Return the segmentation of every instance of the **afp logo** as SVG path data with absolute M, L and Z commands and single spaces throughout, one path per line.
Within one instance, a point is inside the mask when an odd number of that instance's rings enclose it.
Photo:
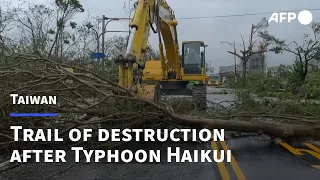
M 269 19 L 268 21 L 269 23 L 272 22 L 280 23 L 283 22 L 288 22 L 290 23 L 291 21 L 296 19 L 297 17 L 296 13 L 292 12 L 280 12 L 278 13 L 273 13 Z M 302 10 L 304 11 L 299 12 L 298 17 L 298 21 L 303 25 L 307 25 L 311 23 L 313 18 L 312 14 L 311 12 L 307 10 Z

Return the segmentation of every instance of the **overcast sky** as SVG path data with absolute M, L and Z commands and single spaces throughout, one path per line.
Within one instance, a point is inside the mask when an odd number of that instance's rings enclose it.
M 252 0 L 167 0 L 168 3 L 175 12 L 176 17 L 178 20 L 178 36 L 180 43 L 185 40 L 203 40 L 208 45 L 207 54 L 207 60 L 211 60 L 213 66 L 217 68 L 222 65 L 233 65 L 233 56 L 225 52 L 233 49 L 228 45 L 221 45 L 220 41 L 236 42 L 238 48 L 240 48 L 241 39 L 240 35 L 243 35 L 244 39 L 248 39 L 251 24 L 257 22 L 264 17 L 270 18 L 271 14 L 250 16 L 216 18 L 196 19 L 178 19 L 189 17 L 217 16 L 241 14 L 245 14 L 287 11 L 305 9 L 311 9 L 320 8 L 319 0 L 270 0 L 266 1 Z M 108 17 L 126 17 L 126 13 L 123 9 L 124 3 L 129 0 L 79 0 L 84 8 L 94 16 L 100 16 L 104 14 Z M 295 40 L 300 41 L 303 37 L 303 33 L 310 33 L 310 27 L 302 25 L 296 20 L 290 23 L 285 22 L 281 23 L 270 23 L 269 31 L 281 38 L 290 41 Z M 276 55 L 268 53 L 268 66 L 293 63 L 293 56 L 287 54 L 281 55 Z M 127 30 L 128 24 L 125 20 L 124 22 L 112 22 L 108 25 L 107 30 Z M 313 21 L 320 21 L 320 10 L 310 10 L 313 15 Z M 157 40 L 156 35 L 152 35 L 149 42 L 157 48 Z M 53 2 L 53 0 L 33 0 L 34 3 L 45 3 Z M 83 18 L 79 16 L 78 19 Z

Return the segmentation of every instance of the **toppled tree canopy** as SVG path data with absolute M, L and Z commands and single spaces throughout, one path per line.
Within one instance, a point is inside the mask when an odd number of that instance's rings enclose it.
M 226 114 L 220 117 L 216 106 L 209 108 L 205 114 L 207 117 L 192 115 L 179 114 L 172 104 L 164 103 L 156 104 L 141 98 L 112 82 L 99 77 L 88 70 L 63 64 L 57 63 L 48 59 L 29 56 L 6 57 L 6 65 L 0 68 L 0 107 L 1 113 L 0 118 L 0 144 L 2 148 L 15 147 L 25 148 L 36 145 L 34 143 L 18 142 L 13 142 L 13 133 L 9 126 L 16 125 L 21 125 L 25 128 L 40 129 L 56 128 L 60 130 L 60 136 L 65 137 L 70 129 L 83 127 L 98 128 L 102 127 L 107 129 L 114 128 L 167 128 L 181 126 L 197 127 L 202 128 L 223 128 L 228 131 L 234 131 L 256 133 L 262 133 L 279 137 L 305 137 L 320 138 L 319 120 L 317 116 L 313 116 L 306 114 L 302 117 L 287 115 L 271 115 L 267 113 L 249 113 L 225 110 Z M 46 95 L 57 96 L 58 105 L 12 105 L 12 99 L 9 95 L 13 93 L 27 96 L 36 95 Z M 31 117 L 9 117 L 9 112 L 52 112 L 59 113 L 59 117 Z M 191 101 L 189 105 L 184 103 L 185 110 L 193 106 Z M 242 104 L 235 104 L 235 107 L 242 106 L 242 109 L 246 107 L 241 100 Z M 258 117 L 270 120 L 267 121 L 256 119 Z M 66 68 L 73 68 L 73 72 L 68 71 Z

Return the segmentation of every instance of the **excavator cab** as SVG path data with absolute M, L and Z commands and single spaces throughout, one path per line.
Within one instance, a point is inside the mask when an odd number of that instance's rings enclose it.
M 201 75 L 205 74 L 205 48 L 206 46 L 203 41 L 186 41 L 182 43 L 182 60 L 183 74 L 188 75 Z

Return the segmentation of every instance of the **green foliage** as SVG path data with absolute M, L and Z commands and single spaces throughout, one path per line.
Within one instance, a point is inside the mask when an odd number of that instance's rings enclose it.
M 303 42 L 299 44 L 298 42 L 294 40 L 290 42 L 288 42 L 281 40 L 275 36 L 266 31 L 259 32 L 260 39 L 261 38 L 270 45 L 273 45 L 269 49 L 269 51 L 273 51 L 277 54 L 284 52 L 290 53 L 296 57 L 293 67 L 296 72 L 299 76 L 301 83 L 295 82 L 295 85 L 302 85 L 305 82 L 309 67 L 309 61 L 316 59 L 320 59 L 320 22 L 313 22 L 311 26 L 311 30 L 313 31 L 312 35 L 304 34 L 303 38 Z
M 51 29 L 47 32 L 50 34 L 55 34 L 55 31 L 52 29 Z
M 226 82 L 227 87 L 231 88 L 235 88 L 235 89 L 239 87 L 240 87 L 241 84 L 240 84 L 238 80 L 236 83 L 235 78 L 235 73 L 233 72 L 229 72 L 225 74 L 226 80 L 227 78 L 227 84 Z M 241 78 L 239 77 L 241 76 L 237 75 L 237 79 Z
M 320 104 L 308 101 L 301 103 L 300 101 L 284 99 L 274 100 L 270 98 L 255 98 L 251 95 L 250 95 L 249 91 L 245 91 L 241 90 L 243 91 L 237 91 L 236 94 L 235 108 L 237 109 L 237 112 L 251 112 L 255 113 L 272 114 L 289 114 L 293 116 L 308 116 L 319 117 L 320 115 Z
M 268 43 L 268 45 L 273 45 L 273 47 L 269 48 L 269 51 L 272 51 L 276 53 L 277 54 L 282 53 L 283 51 L 283 49 L 286 45 L 284 40 L 282 40 L 278 39 L 275 35 L 271 34 L 268 31 L 264 30 L 266 31 L 262 31 L 258 32 L 259 37 L 263 39 L 264 41 Z
M 261 19 L 259 23 L 258 21 L 258 23 L 253 25 L 253 29 L 254 27 L 255 29 L 260 31 L 261 30 L 268 28 L 269 26 L 269 25 L 268 21 L 265 17 Z
M 306 98 L 316 99 L 320 98 L 320 83 L 319 78 L 320 80 L 320 71 L 311 71 L 308 75 L 306 81 L 306 83 L 304 87 L 304 94 L 308 97 Z
M 74 29 L 77 27 L 77 23 L 72 21 L 70 21 L 70 26 L 73 30 Z
M 279 78 L 270 76 L 265 76 L 264 74 L 260 74 L 254 73 L 256 74 L 249 74 L 247 78 L 247 82 L 246 86 L 248 90 L 249 89 L 254 92 L 261 92 L 278 91 L 281 87 L 281 81 Z
M 77 11 L 78 12 L 84 12 L 84 8 L 83 7 L 80 3 L 79 0 L 55 0 L 55 4 L 60 8 L 65 10 L 66 12 L 68 9 Z
M 267 75 L 254 73 L 255 74 L 249 74 L 247 78 L 247 82 L 244 88 L 245 89 L 253 93 L 258 94 L 264 96 L 281 98 L 288 99 L 302 98 L 315 99 L 320 99 L 320 70 L 312 70 L 310 69 L 305 81 L 302 81 L 300 77 L 300 71 L 296 69 L 301 66 L 295 65 L 289 66 L 281 65 L 275 73 L 273 74 L 269 71 Z M 240 84 L 233 83 L 233 88 L 241 88 Z
M 70 41 L 67 39 L 66 38 L 63 42 L 66 44 L 70 44 Z
M 249 91 L 241 90 L 240 91 L 236 91 L 235 94 L 236 96 L 235 105 L 238 109 L 238 111 L 249 111 L 253 110 L 254 112 L 258 107 L 259 109 L 259 103 L 257 103 L 251 95 Z

